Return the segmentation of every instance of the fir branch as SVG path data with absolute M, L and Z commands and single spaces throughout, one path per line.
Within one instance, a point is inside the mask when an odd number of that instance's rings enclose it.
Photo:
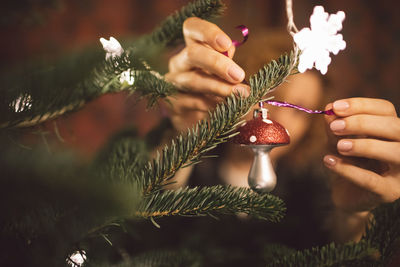
M 273 61 L 267 65 L 260 69 L 258 73 L 250 78 L 251 93 L 249 97 L 244 98 L 233 95 L 227 98 L 225 102 L 219 104 L 213 112 L 210 112 L 210 118 L 199 121 L 196 125 L 185 134 L 181 134 L 171 142 L 170 146 L 166 146 L 158 156 L 146 165 L 136 179 L 143 184 L 143 190 L 144 194 L 148 194 L 156 192 L 161 189 L 164 184 L 168 182 L 180 168 L 199 162 L 200 158 L 208 151 L 214 148 L 219 144 L 225 142 L 234 135 L 235 128 L 241 122 L 241 118 L 270 91 L 285 81 L 286 77 L 291 74 L 291 66 L 294 61 L 294 53 L 282 55 L 277 61 Z
M 301 266 L 317 267 L 340 266 L 373 266 L 377 263 L 376 258 L 377 253 L 379 253 L 376 248 L 374 248 L 367 242 L 362 241 L 358 243 L 351 243 L 343 245 L 336 245 L 333 243 L 318 248 L 314 248 L 302 251 L 299 251 L 289 256 L 278 259 L 271 263 L 266 265 L 272 267 L 277 266 L 286 266 L 290 267 Z
M 158 28 L 153 31 L 153 33 L 145 38 L 144 43 L 148 43 L 168 45 L 174 44 L 178 41 L 183 39 L 182 27 L 185 20 L 190 17 L 198 17 L 204 19 L 210 19 L 218 16 L 222 14 L 225 8 L 225 6 L 221 0 L 197 0 L 181 8 L 181 10 L 176 12 L 165 19 Z
M 185 19 L 193 16 L 208 19 L 221 14 L 224 6 L 220 0 L 199 0 L 185 6 L 178 12 L 170 16 L 150 35 L 142 38 L 135 42 L 133 47 L 127 49 L 122 56 L 107 61 L 103 60 L 105 54 L 86 50 L 82 53 L 67 56 L 65 60 L 52 65 L 47 63 L 32 66 L 13 75 L 8 71 L 0 80 L 2 101 L 0 107 L 0 111 L 3 115 L 0 120 L 0 128 L 32 126 L 57 117 L 64 114 L 78 109 L 88 102 L 104 94 L 127 90 L 131 92 L 138 91 L 141 96 L 147 97 L 150 106 L 154 104 L 157 99 L 171 95 L 175 92 L 174 86 L 165 81 L 163 77 L 149 67 L 147 63 L 140 58 L 149 56 L 150 46 L 162 47 L 182 38 L 182 26 Z M 129 71 L 136 81 L 132 87 L 120 82 L 120 76 L 124 71 Z M 137 57 L 140 53 L 141 57 Z
M 136 128 L 127 128 L 116 134 L 109 141 L 101 150 L 97 155 L 96 159 L 92 163 L 90 167 L 97 175 L 105 180 L 117 182 L 129 183 L 133 183 L 137 182 L 131 178 L 137 176 L 144 164 L 148 162 L 150 152 L 159 146 L 164 132 L 172 128 L 170 120 L 166 118 L 161 120 L 160 124 L 156 126 L 147 134 L 145 139 L 139 136 Z
M 134 53 L 133 49 L 127 49 L 120 57 L 104 60 L 104 52 L 101 57 L 90 55 L 86 56 L 91 60 L 88 66 L 82 64 L 85 60 L 76 55 L 71 59 L 56 63 L 53 67 L 49 68 L 48 64 L 41 64 L 29 67 L 26 71 L 19 71 L 13 75 L 6 75 L 1 79 L 2 89 L 2 104 L 0 108 L 3 115 L 0 121 L 0 127 L 31 126 L 80 108 L 87 102 L 104 94 L 117 92 L 126 90 L 132 92 L 137 91 L 144 97 L 149 97 L 149 102 L 154 103 L 156 98 L 173 94 L 175 90 L 174 86 L 166 81 L 153 70 Z M 131 86 L 120 81 L 120 75 L 128 69 L 136 82 Z M 79 68 L 82 74 L 76 72 Z
M 109 181 L 101 181 L 92 173 L 78 163 L 75 156 L 71 154 L 61 153 L 50 155 L 42 149 L 35 149 L 29 150 L 21 149 L 0 139 L 0 168 L 2 172 L 0 183 L 0 209 L 2 213 L 0 220 L 0 246 L 7 249 L 0 250 L 0 266 L 55 266 L 71 252 L 71 248 L 78 242 L 87 237 L 89 231 L 101 224 L 104 228 L 111 225 L 115 218 L 124 218 L 133 213 L 139 200 L 138 190 L 133 185 L 127 184 L 110 183 Z M 40 257 L 36 255 L 46 255 L 46 257 Z
M 108 143 L 98 154 L 91 167 L 94 173 L 98 174 L 98 176 L 105 180 L 116 182 L 128 183 L 132 183 L 132 178 L 143 165 L 148 161 L 149 155 L 149 150 L 145 142 L 137 134 L 137 129 L 127 129 L 115 135 Z
M 295 253 L 297 251 L 294 249 L 289 247 L 282 244 L 271 243 L 267 243 L 264 247 L 262 255 L 264 263 L 265 262 L 270 262 L 280 258 L 283 258 L 291 255 Z
M 163 266 L 180 267 L 191 267 L 203 266 L 202 259 L 201 255 L 193 251 L 185 250 L 180 251 L 162 250 L 154 251 L 143 253 L 132 258 L 132 260 L 121 266 L 144 267 L 159 267 Z M 117 266 L 120 267 L 120 265 Z
M 200 188 L 196 187 L 192 189 L 188 188 L 155 193 L 145 197 L 141 203 L 136 215 L 142 218 L 172 216 L 176 215 L 185 216 L 197 216 L 208 215 L 212 216 L 224 214 L 230 214 L 245 213 L 258 218 L 276 222 L 280 220 L 284 215 L 285 208 L 281 199 L 269 194 L 262 195 L 257 193 L 248 188 L 218 185 L 218 186 Z
M 97 263 L 94 259 L 90 259 L 82 266 L 89 267 L 110 267 L 108 266 L 117 267 L 193 267 L 204 266 L 202 257 L 199 253 L 185 249 L 178 251 L 168 250 L 162 249 L 164 250 L 157 250 L 146 252 L 136 255 L 132 257 L 127 257 L 123 259 L 123 261 L 116 263 L 117 264 L 102 261 Z
M 364 235 L 363 240 L 366 240 L 371 243 L 375 247 L 379 248 L 381 256 L 381 261 L 383 265 L 387 265 L 390 261 L 394 253 L 398 251 L 399 246 L 398 245 L 400 234 L 400 200 L 398 200 L 393 203 L 385 204 L 380 206 L 373 211 L 373 215 L 374 215 L 369 227 L 367 227 L 365 237 Z

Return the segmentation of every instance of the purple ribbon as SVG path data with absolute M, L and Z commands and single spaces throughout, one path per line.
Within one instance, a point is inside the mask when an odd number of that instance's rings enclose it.
M 325 110 L 326 111 L 316 110 L 312 110 L 296 105 L 285 102 L 276 101 L 272 100 L 265 100 L 267 101 L 260 102 L 260 104 L 264 103 L 269 104 L 275 106 L 281 107 L 285 107 L 294 108 L 299 110 L 305 112 L 313 114 L 320 114 L 331 115 L 335 115 L 333 109 Z
M 243 40 L 241 41 L 233 40 L 232 43 L 235 47 L 237 47 L 241 45 L 247 41 L 249 33 L 249 29 L 244 25 L 238 25 L 236 28 L 241 30 L 243 36 Z M 221 53 L 225 55 L 226 56 L 228 56 L 228 51 L 226 51 Z

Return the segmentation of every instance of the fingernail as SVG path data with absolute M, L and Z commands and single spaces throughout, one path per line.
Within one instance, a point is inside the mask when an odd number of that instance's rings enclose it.
M 226 36 L 221 34 L 219 34 L 216 38 L 216 42 L 220 47 L 222 49 L 225 51 L 229 49 L 229 48 L 232 44 L 231 40 Z
M 341 111 L 343 111 L 349 108 L 349 103 L 346 101 L 342 100 L 338 100 L 333 103 L 334 110 Z
M 228 68 L 228 75 L 234 80 L 239 82 L 243 80 L 245 75 L 244 71 L 239 67 L 235 65 L 233 65 Z
M 345 121 L 343 120 L 337 120 L 333 121 L 330 125 L 330 129 L 335 132 L 335 131 L 339 131 L 344 130 L 346 125 L 345 126 Z
M 323 160 L 325 164 L 325 165 L 330 166 L 331 166 L 331 167 L 336 165 L 337 162 L 336 159 L 331 156 L 325 156 Z
M 340 140 L 337 145 L 338 150 L 342 151 L 347 152 L 351 150 L 353 146 L 353 143 L 351 141 L 345 140 Z
M 241 86 L 235 86 L 237 87 L 233 88 L 233 92 L 239 96 L 246 97 L 248 97 L 250 93 L 249 94 L 249 90 L 245 87 Z

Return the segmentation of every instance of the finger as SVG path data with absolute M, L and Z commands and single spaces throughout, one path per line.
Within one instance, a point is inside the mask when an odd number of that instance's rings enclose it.
M 343 136 L 344 135 L 360 135 L 373 136 L 378 138 L 382 138 L 390 140 L 400 141 L 400 119 L 396 117 L 390 116 L 362 115 L 355 115 L 335 120 L 330 123 L 330 128 L 335 135 Z
M 337 117 L 334 113 L 334 115 L 324 115 L 325 120 L 329 125 L 333 120 L 337 119 Z M 333 108 L 333 103 L 328 103 L 330 104 L 327 104 L 324 110 L 329 110 Z
M 394 105 L 390 102 L 386 100 L 381 99 L 365 98 L 347 98 L 349 99 L 344 99 L 333 102 L 333 109 L 336 115 L 341 117 L 352 116 L 350 115 L 361 114 L 379 115 L 386 116 L 397 116 L 396 111 Z
M 381 161 L 400 165 L 400 143 L 396 142 L 392 142 L 373 139 L 341 139 L 337 144 L 337 148 L 340 154 L 347 156 L 353 156 L 374 159 Z
M 228 52 L 228 57 L 232 59 L 235 53 L 236 49 L 237 48 L 233 45 L 228 49 L 227 54 Z
M 177 54 L 171 57 L 169 61 L 169 72 L 171 73 L 182 72 L 190 70 L 192 67 L 189 63 L 187 50 L 188 50 L 186 46 L 184 49 Z
M 172 111 L 177 114 L 181 114 L 188 111 L 188 110 L 204 112 L 208 112 L 208 110 L 214 107 L 217 103 L 216 99 L 211 97 L 207 97 L 206 95 L 180 93 L 175 96 L 166 98 L 170 104 L 169 106 Z
M 335 115 L 325 115 L 324 117 L 326 122 L 325 126 L 326 128 L 326 132 L 328 136 L 328 148 L 332 153 L 336 153 L 336 147 L 338 139 L 333 133 L 330 129 L 330 123 L 336 119 L 338 117 Z M 330 103 L 325 107 L 325 111 L 326 110 L 332 109 L 333 106 L 332 103 Z
M 353 165 L 346 162 L 340 158 L 330 155 L 326 155 L 324 158 L 324 162 L 325 166 L 345 179 L 362 188 L 368 191 L 376 194 L 382 197 L 386 194 L 386 190 L 385 180 L 379 175 L 373 172 Z
M 169 62 L 169 69 L 171 73 L 183 72 L 193 70 L 193 68 L 199 68 L 208 73 L 214 74 L 227 81 L 231 83 L 238 83 L 244 80 L 245 74 L 242 68 L 239 67 L 231 58 L 224 55 L 211 49 L 199 44 L 192 44 L 184 49 L 179 53 L 171 58 Z
M 227 97 L 233 92 L 237 94 L 245 97 L 249 96 L 250 92 L 250 87 L 244 84 L 240 84 L 234 85 L 230 84 L 218 77 L 205 74 L 204 72 L 198 70 L 196 71 L 180 72 L 176 73 L 172 73 L 168 75 L 168 79 L 174 83 L 179 85 L 179 87 L 186 91 L 197 93 L 212 94 L 221 97 Z
M 233 44 L 227 51 L 223 52 L 221 52 L 223 55 L 228 56 L 228 57 L 232 59 L 236 50 L 236 48 Z M 206 47 L 211 48 L 209 49 L 213 49 L 212 47 L 206 44 L 201 44 L 204 45 Z M 226 54 L 227 52 L 227 55 Z
M 195 123 L 208 117 L 208 113 L 206 112 L 197 111 L 191 110 L 189 110 L 184 113 L 178 116 L 170 116 L 170 118 L 173 124 L 176 129 L 177 130 L 181 132 L 185 132 L 194 125 L 195 125 Z
M 204 43 L 210 46 L 214 49 L 220 52 L 224 52 L 228 50 L 232 45 L 232 41 L 227 34 L 224 33 L 219 27 L 212 23 L 202 19 L 195 17 L 190 18 L 186 19 L 183 25 L 183 32 L 185 40 L 188 45 L 194 42 L 199 42 Z
M 198 44 L 194 44 L 187 47 L 187 58 L 189 62 L 192 67 L 198 68 L 216 75 L 225 80 L 232 83 L 237 83 L 243 81 L 245 77 L 245 73 L 243 69 L 238 66 L 233 60 L 226 56 L 214 50 L 212 50 L 204 46 Z

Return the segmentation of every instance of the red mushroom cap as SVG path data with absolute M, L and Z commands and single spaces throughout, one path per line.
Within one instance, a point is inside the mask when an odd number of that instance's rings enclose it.
M 264 119 L 260 116 L 250 121 L 243 123 L 238 129 L 240 133 L 233 138 L 233 142 L 238 144 L 247 145 L 282 145 L 290 143 L 290 138 L 286 129 L 282 125 L 275 121 L 270 119 Z

